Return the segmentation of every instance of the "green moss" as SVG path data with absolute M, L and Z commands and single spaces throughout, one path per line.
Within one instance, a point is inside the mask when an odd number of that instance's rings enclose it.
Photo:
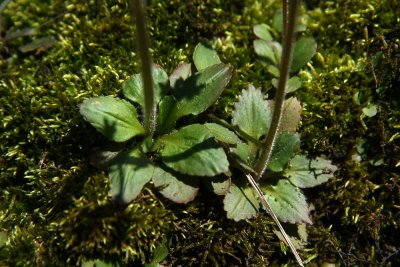
M 123 81 L 138 70 L 134 31 L 125 0 L 93 1 L 35 1 L 13 0 L 2 13 L 0 48 L 0 173 L 0 231 L 7 234 L 6 246 L 0 248 L 0 264 L 8 266 L 73 265 L 82 260 L 101 257 L 132 265 L 147 261 L 164 236 L 168 237 L 170 250 L 167 261 L 174 264 L 197 265 L 199 261 L 205 265 L 294 265 L 292 257 L 283 253 L 278 240 L 272 235 L 272 222 L 266 214 L 248 222 L 236 223 L 225 218 L 220 199 L 203 191 L 190 206 L 176 206 L 153 194 L 150 186 L 138 200 L 126 207 L 116 206 L 108 196 L 108 179 L 104 173 L 89 166 L 89 156 L 94 147 L 101 147 L 105 140 L 82 120 L 77 108 L 84 99 L 94 95 L 119 95 Z M 399 20 L 394 12 L 400 8 L 397 1 L 344 1 L 305 1 L 305 12 L 309 29 L 303 34 L 317 38 L 319 56 L 300 74 L 305 84 L 297 94 L 304 106 L 302 121 L 302 150 L 312 155 L 322 155 L 333 160 L 340 168 L 336 179 L 316 189 L 305 190 L 314 206 L 313 225 L 309 227 L 309 246 L 301 255 L 313 265 L 332 262 L 344 265 L 398 265 L 399 199 L 400 126 L 399 97 Z M 255 0 L 235 1 L 149 1 L 149 20 L 154 60 L 170 73 L 181 61 L 190 61 L 194 46 L 200 41 L 213 45 L 223 61 L 234 65 L 234 75 L 228 88 L 210 112 L 229 120 L 232 106 L 241 90 L 250 82 L 268 92 L 271 87 L 269 74 L 257 59 L 252 47 L 253 37 L 252 28 L 257 23 L 270 23 L 279 1 Z M 59 42 L 54 46 L 23 53 L 19 48 L 49 34 Z M 371 118 L 364 116 L 362 110 L 368 103 L 378 104 L 378 114 Z M 35 29 L 33 35 L 9 38 L 23 28 Z M 362 152 L 356 148 L 362 143 L 366 144 Z M 354 102 L 355 93 L 363 97 Z M 376 165 L 376 159 L 383 160 L 381 165 Z

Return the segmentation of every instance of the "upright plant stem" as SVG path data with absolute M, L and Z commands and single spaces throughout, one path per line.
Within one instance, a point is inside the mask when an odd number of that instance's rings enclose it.
M 133 16 L 131 17 L 136 25 L 137 42 L 139 57 L 141 62 L 142 72 L 142 77 L 144 89 L 144 127 L 147 133 L 148 134 L 152 135 L 154 132 L 156 124 L 156 110 L 154 98 L 154 93 L 152 75 L 152 61 L 151 56 L 149 50 L 150 47 L 146 21 L 144 5 L 142 0 L 129 0 L 129 7 Z
M 293 50 L 293 45 L 295 37 L 295 28 L 297 21 L 297 17 L 300 4 L 300 0 L 292 0 L 290 6 L 288 14 L 287 32 L 284 35 L 284 40 L 280 68 L 280 74 L 277 92 L 275 97 L 275 101 L 272 119 L 269 131 L 263 145 L 262 151 L 258 161 L 254 168 L 257 174 L 256 180 L 259 180 L 264 174 L 268 167 L 280 124 L 284 106 L 284 102 L 286 94 L 286 87 L 292 62 Z

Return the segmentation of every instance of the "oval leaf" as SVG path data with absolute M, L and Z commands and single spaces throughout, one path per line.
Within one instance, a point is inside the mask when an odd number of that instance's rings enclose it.
M 111 180 L 110 185 L 110 192 L 113 198 L 122 203 L 128 203 L 137 197 L 146 183 L 150 181 L 153 175 L 153 170 L 154 168 L 151 162 L 137 149 L 132 150 L 128 150 L 121 153 L 111 162 L 109 169 L 109 176 Z
M 264 96 L 259 89 L 255 89 L 253 85 L 249 85 L 248 90 L 243 90 L 241 95 L 239 97 L 239 101 L 235 105 L 235 107 L 232 113 L 232 124 L 237 126 L 243 131 L 247 134 L 254 138 L 258 140 L 262 135 L 266 134 L 268 128 L 271 122 L 271 110 L 268 103 L 264 100 Z
M 215 102 L 228 83 L 232 75 L 232 68 L 224 64 L 220 64 L 218 65 L 214 65 L 199 72 L 187 79 L 184 83 L 182 87 L 175 88 L 175 95 L 178 101 L 178 117 L 190 114 L 197 115 L 206 110 L 211 104 Z
M 193 55 L 193 60 L 196 67 L 198 71 L 200 71 L 209 67 L 213 65 L 220 64 L 221 62 L 219 58 L 217 53 L 210 47 L 203 44 L 199 43 L 195 48 Z
M 165 197 L 177 203 L 185 204 L 193 200 L 197 194 L 199 187 L 199 181 L 197 177 L 191 177 L 179 176 L 179 178 L 175 176 L 170 173 L 165 171 L 161 168 L 155 166 L 154 173 L 152 179 L 153 182 L 156 187 L 160 187 L 160 193 Z
M 244 182 L 240 180 L 241 181 L 237 181 L 237 184 L 232 184 L 230 188 L 223 201 L 224 205 L 224 209 L 227 213 L 227 218 L 232 220 L 239 221 L 245 219 L 249 219 L 256 216 L 259 209 L 259 203 L 256 197 L 253 192 L 253 189 Z
M 334 173 L 338 168 L 330 162 L 332 161 L 318 157 L 315 159 L 309 159 L 303 155 L 297 155 L 289 162 L 289 168 L 285 170 L 284 175 L 291 182 L 296 186 L 301 188 L 305 188 L 312 187 L 319 185 L 326 182 L 330 179 L 334 177 Z
M 228 129 L 218 124 L 214 123 L 208 123 L 204 124 L 210 132 L 214 137 L 215 139 L 224 143 L 231 144 L 236 144 L 240 142 L 239 138 L 235 133 Z
M 277 216 L 279 220 L 283 222 L 296 223 L 313 223 L 309 217 L 309 211 L 305 196 L 303 194 L 300 189 L 292 185 L 289 181 L 285 179 L 281 179 L 276 186 L 268 185 L 262 185 L 262 189 L 272 209 Z
M 271 45 L 272 42 L 263 40 L 254 40 L 253 44 L 256 53 L 262 60 L 266 61 L 270 61 L 274 64 L 276 65 L 278 63 L 277 61 L 273 47 Z
M 292 157 L 294 152 L 299 148 L 300 142 L 300 138 L 298 134 L 294 133 L 286 132 L 287 133 L 282 133 L 278 136 L 272 153 L 270 162 L 269 167 L 270 170 L 276 172 L 282 172 L 288 162 Z
M 142 78 L 141 74 L 135 74 L 129 78 L 125 82 L 123 86 L 123 93 L 126 98 L 134 102 L 139 104 L 144 107 L 144 90 Z M 168 75 L 166 73 L 159 65 L 153 64 L 152 69 L 153 86 L 154 94 L 154 100 L 157 104 L 163 96 L 164 96 L 170 91 Z
M 273 38 L 272 37 L 269 31 L 269 27 L 265 24 L 260 24 L 253 27 L 253 31 L 254 33 L 257 37 L 266 41 L 272 41 Z
M 184 174 L 202 176 L 212 176 L 229 171 L 228 170 L 229 164 L 227 158 L 223 149 L 218 145 L 209 131 L 204 125 L 194 124 L 182 128 L 174 133 L 161 137 L 160 141 L 164 146 L 161 152 L 162 160 L 166 165 L 174 170 Z
M 291 68 L 291 72 L 296 72 L 309 62 L 314 55 L 316 51 L 317 47 L 317 43 L 316 42 L 313 38 L 307 37 L 303 37 L 296 41 L 294 48 L 293 56 L 293 60 Z
M 128 140 L 137 135 L 144 133 L 144 129 L 137 119 L 135 109 L 129 102 L 109 96 L 101 96 L 87 99 L 80 105 L 80 113 L 85 119 L 101 133 L 110 140 L 117 142 L 123 142 Z
M 215 102 L 227 85 L 232 75 L 232 69 L 230 66 L 223 64 L 218 64 L 207 68 L 193 75 L 186 80 L 181 87 L 174 88 L 174 94 L 178 102 L 178 118 L 190 114 L 197 115 L 206 110 L 209 106 Z

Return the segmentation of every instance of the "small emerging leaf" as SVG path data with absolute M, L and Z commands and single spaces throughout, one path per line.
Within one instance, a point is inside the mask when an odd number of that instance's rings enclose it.
M 215 139 L 224 143 L 231 144 L 235 144 L 240 142 L 240 140 L 236 134 L 230 130 L 218 124 L 214 123 L 208 123 L 204 124 L 210 132 L 214 137 Z
M 254 33 L 257 37 L 266 41 L 272 41 L 272 37 L 270 33 L 267 25 L 265 24 L 260 24 L 253 27 L 253 31 Z
M 209 106 L 215 102 L 227 85 L 232 75 L 232 69 L 230 66 L 223 64 L 217 64 L 209 67 L 193 75 L 184 81 L 183 85 L 174 89 L 174 95 L 178 102 L 178 118 L 190 114 L 197 115 L 205 111 Z
M 300 139 L 299 135 L 295 133 L 286 132 L 280 134 L 277 138 L 271 157 L 269 168 L 272 171 L 277 172 L 281 172 L 292 157 L 294 152 L 299 148 L 300 143 Z
M 368 103 L 368 105 L 362 109 L 362 112 L 368 117 L 374 117 L 377 113 L 377 106 L 374 104 Z
M 185 204 L 193 200 L 197 194 L 199 187 L 199 181 L 197 177 L 183 177 L 185 176 L 176 177 L 170 173 L 165 171 L 159 167 L 155 167 L 154 172 L 152 179 L 155 186 L 161 188 L 160 193 L 165 197 L 177 203 Z
M 242 180 L 237 180 L 236 184 L 232 184 L 229 190 L 224 199 L 224 209 L 227 213 L 227 218 L 232 220 L 239 221 L 245 219 L 249 219 L 256 216 L 259 209 L 259 203 L 256 197 L 253 192 L 253 189 Z
M 239 100 L 235 105 L 234 111 L 232 113 L 232 124 L 237 126 L 243 131 L 247 134 L 254 138 L 258 140 L 262 135 L 266 134 L 268 128 L 271 122 L 271 110 L 267 101 L 264 100 L 264 96 L 260 89 L 255 89 L 253 85 L 249 84 L 248 90 L 243 90 L 241 96 L 240 94 Z
M 262 189 L 272 209 L 277 216 L 279 220 L 283 222 L 296 223 L 313 223 L 309 217 L 309 211 L 305 196 L 300 189 L 292 185 L 289 181 L 285 179 L 281 179 L 276 186 L 268 185 L 261 185 Z
M 219 195 L 226 195 L 228 192 L 232 183 L 230 177 L 223 175 L 218 175 L 220 176 L 211 177 L 213 178 L 202 179 L 203 184 L 210 190 L 216 194 Z
M 228 171 L 229 163 L 224 151 L 213 138 L 206 126 L 198 124 L 194 124 L 182 128 L 171 134 L 161 137 L 160 141 L 164 146 L 161 152 L 163 162 L 169 167 L 181 173 L 190 175 L 205 176 L 214 176 Z
M 196 67 L 198 71 L 200 71 L 207 68 L 213 65 L 220 64 L 221 62 L 219 58 L 217 53 L 211 48 L 203 44 L 199 43 L 195 48 L 193 55 L 193 60 Z
M 316 42 L 313 38 L 307 37 L 303 37 L 296 41 L 294 48 L 293 56 L 293 60 L 291 68 L 291 72 L 296 72 L 309 62 L 314 55 L 316 51 L 317 47 L 317 43 Z
M 132 150 L 128 150 L 121 153 L 111 162 L 109 169 L 109 176 L 111 180 L 110 185 L 110 192 L 113 198 L 122 203 L 128 203 L 136 198 L 140 193 L 144 185 L 152 179 L 154 166 L 137 148 Z
M 301 87 L 301 82 L 299 77 L 295 76 L 293 77 L 292 77 L 288 80 L 286 88 L 286 93 L 291 93 L 295 91 Z M 273 78 L 271 81 L 272 85 L 276 88 L 278 88 L 278 80 L 277 78 Z M 278 78 L 279 76 L 279 70 L 278 72 Z
M 285 170 L 284 175 L 291 182 L 296 186 L 301 188 L 305 188 L 312 187 L 319 185 L 326 182 L 330 179 L 334 177 L 334 173 L 337 169 L 336 165 L 332 165 L 331 161 L 319 157 L 315 159 L 309 159 L 303 155 L 297 155 L 289 162 L 289 168 Z
M 80 105 L 80 113 L 85 119 L 101 133 L 111 141 L 120 142 L 126 141 L 137 135 L 144 134 L 144 129 L 137 119 L 135 109 L 129 102 L 109 96 L 101 96 L 87 99 Z
M 144 108 L 144 90 L 142 78 L 141 74 L 135 74 L 129 78 L 125 82 L 123 86 L 123 93 L 126 98 L 134 102 L 139 104 Z M 170 90 L 168 80 L 168 76 L 164 70 L 160 66 L 153 64 L 152 69 L 153 86 L 154 94 L 154 99 L 155 103 L 158 103 L 162 97 L 166 95 Z
M 177 102 L 173 96 L 166 96 L 160 101 L 159 106 L 159 110 L 157 118 L 157 122 L 156 129 L 158 133 L 163 133 L 168 132 L 174 127 L 177 120 Z

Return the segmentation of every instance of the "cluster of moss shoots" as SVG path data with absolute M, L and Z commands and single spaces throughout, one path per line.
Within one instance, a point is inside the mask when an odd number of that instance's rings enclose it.
M 298 76 L 288 77 L 299 71 L 314 55 L 316 48 L 315 39 L 302 37 L 294 43 L 294 32 L 303 30 L 303 26 L 296 23 L 298 1 L 293 1 L 289 11 L 287 3 L 282 11 L 275 16 L 273 28 L 263 24 L 254 27 L 254 33 L 259 38 L 254 41 L 255 51 L 274 78 L 271 83 L 276 89 L 274 100 L 251 84 L 241 92 L 229 122 L 209 114 L 210 122 L 184 124 L 186 116 L 191 116 L 191 122 L 195 121 L 195 117 L 206 111 L 219 97 L 228 84 L 232 76 L 232 67 L 222 62 L 214 50 L 201 43 L 196 46 L 193 55 L 193 64 L 183 62 L 169 75 L 159 66 L 151 63 L 147 46 L 139 50 L 144 74 L 134 74 L 123 85 L 124 100 L 107 95 L 87 99 L 80 105 L 80 113 L 88 122 L 113 143 L 110 147 L 96 153 L 93 162 L 97 167 L 107 169 L 110 179 L 110 193 L 116 201 L 126 204 L 136 199 L 147 183 L 152 183 L 164 197 L 174 202 L 184 204 L 194 200 L 202 183 L 215 194 L 223 197 L 224 209 L 228 218 L 236 221 L 253 218 L 262 207 L 272 216 L 279 227 L 281 237 L 290 247 L 301 265 L 301 260 L 296 251 L 304 240 L 291 241 L 278 221 L 303 226 L 312 222 L 309 216 L 309 206 L 301 189 L 317 186 L 329 180 L 337 168 L 328 160 L 319 157 L 311 159 L 299 153 L 300 137 L 297 132 L 302 106 L 295 96 L 285 97 L 302 86 Z M 144 15 L 136 14 L 138 36 L 146 39 Z M 271 31 L 282 32 L 285 39 L 283 46 L 272 38 Z M 138 114 L 137 107 L 142 109 L 142 114 Z

